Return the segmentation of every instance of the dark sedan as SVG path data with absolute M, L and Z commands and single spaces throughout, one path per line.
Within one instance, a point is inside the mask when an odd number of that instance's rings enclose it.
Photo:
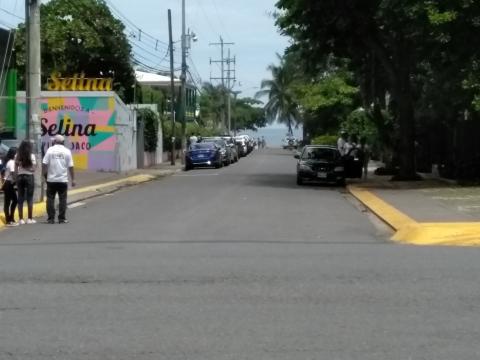
M 312 145 L 310 146 L 305 146 L 303 150 L 300 154 L 295 155 L 299 160 L 297 164 L 297 184 L 302 185 L 306 180 L 322 182 L 335 183 L 339 185 L 345 185 L 345 169 L 344 162 L 337 148 L 331 146 L 321 145 Z
M 187 152 L 186 157 L 186 161 L 185 170 L 190 170 L 196 167 L 212 167 L 219 168 L 223 166 L 223 156 L 221 152 L 221 148 L 215 143 L 211 142 L 204 142 L 200 143 L 192 144 Z

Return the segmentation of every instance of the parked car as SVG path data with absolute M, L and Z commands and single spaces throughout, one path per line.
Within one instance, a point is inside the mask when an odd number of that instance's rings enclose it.
M 228 136 L 222 136 L 222 139 L 226 141 L 227 144 L 231 149 L 232 162 L 234 163 L 238 162 L 239 158 L 240 158 L 238 148 L 234 137 Z
M 299 144 L 299 142 L 295 137 L 291 135 L 287 135 L 286 137 L 282 139 L 282 145 L 283 149 L 297 149 Z
M 253 138 L 248 135 L 244 134 L 237 136 L 237 138 L 243 138 L 247 147 L 247 154 L 253 151 L 253 150 L 255 146 L 255 141 Z
M 245 138 L 241 136 L 238 136 L 234 138 L 237 145 L 238 152 L 240 157 L 244 157 L 248 155 L 248 149 L 247 142 Z
M 186 154 L 186 159 L 185 170 L 187 171 L 192 169 L 196 167 L 212 167 L 219 168 L 223 166 L 224 162 L 224 156 L 222 155 L 220 146 L 213 142 L 203 142 L 192 144 Z
M 295 154 L 295 158 L 299 159 L 297 166 L 297 184 L 302 185 L 306 181 L 311 181 L 335 183 L 339 185 L 345 185 L 345 169 L 344 160 L 336 147 L 324 145 L 308 145 L 310 146 L 305 146 L 301 154 Z
M 223 160 L 223 165 L 225 166 L 229 166 L 232 162 L 232 152 L 231 147 L 227 145 L 226 141 L 224 140 L 220 137 L 206 137 L 201 140 L 201 142 L 208 142 L 215 143 L 219 148 L 220 146 L 220 152 L 222 156 Z
M 6 143 L 5 141 L 1 141 L 0 144 L 0 171 L 3 171 L 5 166 L 5 163 L 4 165 L 3 161 L 8 151 L 11 147 L 17 148 L 19 143 L 19 141 L 17 140 L 6 140 Z

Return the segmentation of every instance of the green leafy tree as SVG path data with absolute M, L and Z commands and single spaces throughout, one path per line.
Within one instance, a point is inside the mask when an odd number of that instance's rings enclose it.
M 389 91 L 392 95 L 393 101 L 392 107 L 398 123 L 399 136 L 400 178 L 405 179 L 415 178 L 414 144 L 415 136 L 415 91 L 414 76 L 418 71 L 418 65 L 443 51 L 444 44 L 449 42 L 452 36 L 451 32 L 442 32 L 440 28 L 445 28 L 454 23 L 459 27 L 458 14 L 473 11 L 478 17 L 478 3 L 471 1 L 448 1 L 444 2 L 409 0 L 404 1 L 392 0 L 379 0 L 366 2 L 358 0 L 320 0 L 313 2 L 306 0 L 279 0 L 276 5 L 280 10 L 277 19 L 277 23 L 284 33 L 290 35 L 294 41 L 294 47 L 298 48 L 304 56 L 313 59 L 330 53 L 351 59 L 359 72 L 368 70 L 368 64 L 377 63 L 383 70 Z
M 341 123 L 355 107 L 358 103 L 358 87 L 351 85 L 351 79 L 343 72 L 339 71 L 335 71 L 330 73 L 325 72 L 320 76 L 309 81 L 307 78 L 298 76 L 296 81 L 292 85 L 295 100 L 300 106 L 304 127 L 308 133 L 312 136 L 328 133 L 336 133 L 339 129 Z
M 291 86 L 293 79 L 293 74 L 287 66 L 284 58 L 278 56 L 280 63 L 279 65 L 272 64 L 267 68 L 271 73 L 271 79 L 262 80 L 261 85 L 261 90 L 257 92 L 256 97 L 257 98 L 267 97 L 268 99 L 264 107 L 269 122 L 272 123 L 275 121 L 286 125 L 290 134 L 293 132 L 293 127 L 297 125 L 299 121 L 298 105 L 294 100 L 294 95 L 292 91 Z
M 121 21 L 114 18 L 105 2 L 101 0 L 52 0 L 47 3 L 41 5 L 41 40 L 42 62 L 42 83 L 45 84 L 47 79 L 53 71 L 59 72 L 65 76 L 83 73 L 88 77 L 114 77 L 114 89 L 125 100 L 131 100 L 133 95 L 134 73 L 130 60 L 131 48 L 124 32 L 125 28 Z M 25 25 L 20 23 L 15 44 L 17 66 L 20 74 L 24 74 L 26 58 L 25 53 Z M 19 81 L 24 85 L 25 78 L 21 75 Z
M 210 83 L 205 83 L 202 88 L 202 91 L 200 97 L 200 123 L 206 127 L 214 127 L 218 128 L 222 126 L 221 119 L 221 114 L 225 106 L 224 93 L 221 86 L 215 86 Z
M 234 104 L 232 114 L 232 122 L 236 129 L 236 130 L 243 129 L 255 130 L 259 128 L 265 127 L 267 124 L 267 119 L 263 107 L 259 107 L 264 103 L 258 100 L 250 98 L 242 98 L 232 102 Z
M 138 114 L 139 118 L 144 122 L 144 150 L 147 152 L 155 152 L 157 148 L 158 142 L 158 136 L 159 120 L 158 116 L 155 112 L 150 109 L 146 108 L 147 109 L 139 109 Z

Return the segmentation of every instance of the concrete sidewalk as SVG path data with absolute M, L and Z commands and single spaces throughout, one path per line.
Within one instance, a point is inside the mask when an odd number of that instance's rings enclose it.
M 179 164 L 173 167 L 169 164 L 163 164 L 145 169 L 140 169 L 124 173 L 103 172 L 81 171 L 77 170 L 75 176 L 76 184 L 75 188 L 69 188 L 68 201 L 69 205 L 73 203 L 116 191 L 122 188 L 154 180 L 163 177 L 172 175 L 182 170 L 182 166 Z M 34 204 L 34 218 L 45 216 L 45 202 Z M 5 221 L 3 211 L 0 216 L 0 229 L 5 226 Z M 0 193 L 0 200 L 3 205 L 3 193 Z M 18 219 L 18 214 L 16 214 L 15 219 Z M 24 211 L 26 214 L 26 205 Z
M 396 232 L 392 239 L 399 242 L 417 245 L 441 245 L 474 246 L 480 245 L 480 187 L 461 187 L 450 181 L 428 177 L 424 181 L 406 182 L 396 182 L 390 181 L 391 176 L 376 176 L 371 173 L 366 181 L 353 180 L 349 182 L 348 191 L 386 223 L 392 227 Z

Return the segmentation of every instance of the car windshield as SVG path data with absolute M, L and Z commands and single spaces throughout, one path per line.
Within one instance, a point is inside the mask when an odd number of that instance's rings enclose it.
M 204 142 L 206 143 L 202 143 L 192 144 L 190 147 L 191 150 L 211 149 L 213 149 L 215 148 L 215 144 L 211 142 Z
M 303 153 L 302 156 L 302 160 L 306 160 L 327 161 L 335 161 L 337 158 L 337 152 L 335 149 L 325 148 L 306 148 Z

